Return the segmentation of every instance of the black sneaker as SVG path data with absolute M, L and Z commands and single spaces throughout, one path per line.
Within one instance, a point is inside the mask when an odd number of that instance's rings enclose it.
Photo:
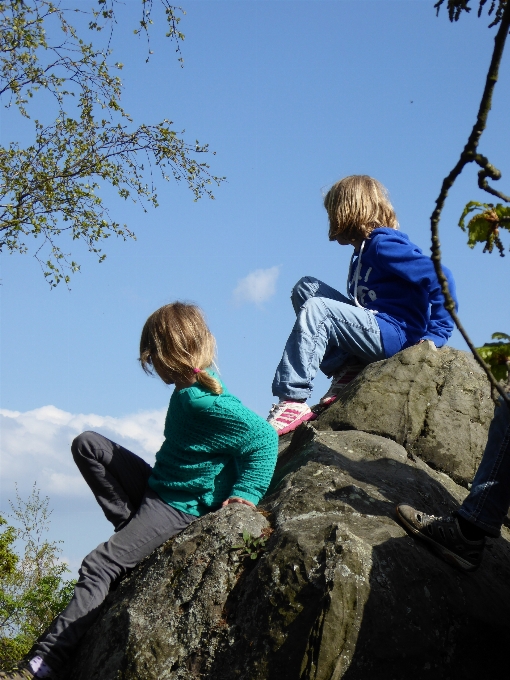
M 485 538 L 474 541 L 467 540 L 463 535 L 460 529 L 457 518 L 453 516 L 437 517 L 423 513 L 408 505 L 401 504 L 396 507 L 396 516 L 406 529 L 413 535 L 429 543 L 436 553 L 446 562 L 464 571 L 474 571 L 480 565 L 485 544 Z

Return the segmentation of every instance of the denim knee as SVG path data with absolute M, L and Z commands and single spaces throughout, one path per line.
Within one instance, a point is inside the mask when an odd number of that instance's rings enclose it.
M 306 301 L 311 298 L 314 297 L 319 287 L 319 282 L 315 277 L 305 276 L 298 281 L 293 288 L 291 294 L 291 299 L 296 315 L 299 310 Z

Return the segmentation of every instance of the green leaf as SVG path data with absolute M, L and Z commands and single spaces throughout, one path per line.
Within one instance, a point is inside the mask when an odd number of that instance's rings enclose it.
M 487 205 L 476 201 L 471 201 L 466 205 L 459 221 L 459 225 L 464 231 L 466 228 L 464 222 L 464 218 L 470 213 L 474 210 Z
M 504 248 L 501 238 L 500 229 L 510 230 L 510 207 L 499 204 L 495 205 L 491 203 L 482 203 L 475 201 L 471 201 L 466 205 L 459 221 L 459 225 L 464 231 L 468 230 L 468 244 L 472 249 L 478 243 L 484 243 L 484 252 L 492 253 L 495 244 L 501 256 L 504 256 Z M 470 219 L 467 225 L 465 223 L 466 216 L 474 211 L 480 211 Z
M 505 342 L 487 343 L 477 349 L 480 355 L 489 366 L 494 376 L 497 380 L 507 380 L 510 367 L 510 336 L 504 333 L 497 332 L 492 335 L 493 340 L 499 338 L 509 340 Z

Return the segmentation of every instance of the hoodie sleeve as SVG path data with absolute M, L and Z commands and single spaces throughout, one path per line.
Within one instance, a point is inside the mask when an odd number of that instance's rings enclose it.
M 234 457 L 237 474 L 232 487 L 227 497 L 237 496 L 249 501 L 256 505 L 264 495 L 271 481 L 276 464 L 278 449 L 278 435 L 272 426 L 259 416 L 245 406 L 234 396 L 227 399 L 218 399 L 213 408 L 207 412 L 208 419 L 217 432 L 224 432 L 225 440 L 230 442 L 229 452 Z
M 414 284 L 431 287 L 437 280 L 432 260 L 422 252 L 420 248 L 411 242 L 403 235 L 396 231 L 394 234 L 384 234 L 375 239 L 376 251 L 380 265 L 393 274 Z
M 450 315 L 444 306 L 444 297 L 437 279 L 435 277 L 435 285 L 431 286 L 429 295 L 430 309 L 430 318 L 426 333 L 422 339 L 431 340 L 438 348 L 446 344 L 452 333 L 454 328 L 454 324 Z M 451 295 L 455 302 L 455 310 L 458 311 L 458 305 L 455 282 L 452 274 L 450 270 L 443 266 L 443 271 L 447 279 L 449 288 Z
M 429 292 L 430 319 L 423 339 L 432 340 L 437 347 L 443 346 L 451 336 L 454 326 L 453 321 L 444 306 L 444 299 L 431 258 L 425 255 L 418 246 L 404 238 L 398 231 L 393 234 L 385 234 L 384 238 L 376 239 L 376 250 L 379 260 L 387 270 L 407 281 L 418 285 L 427 287 Z M 452 274 L 449 269 L 443 267 L 456 308 L 458 308 L 455 285 Z

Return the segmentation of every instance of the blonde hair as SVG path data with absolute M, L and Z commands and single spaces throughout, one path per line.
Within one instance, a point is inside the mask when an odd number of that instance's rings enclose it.
M 208 329 L 201 311 L 196 305 L 180 302 L 175 302 L 162 307 L 149 316 L 143 328 L 140 341 L 140 360 L 143 370 L 149 374 L 157 373 L 164 382 L 173 383 L 180 379 L 187 382 L 195 377 L 200 384 L 209 389 L 215 394 L 222 394 L 222 385 L 205 370 L 213 364 L 216 346 L 214 337 Z
M 390 202 L 388 192 L 382 184 L 373 178 L 366 175 L 353 175 L 341 179 L 330 188 L 324 199 L 324 205 L 328 213 L 329 221 L 329 240 L 336 240 L 340 235 L 347 240 L 353 241 L 368 238 L 372 230 L 381 226 L 398 229 L 398 223 L 395 211 Z

